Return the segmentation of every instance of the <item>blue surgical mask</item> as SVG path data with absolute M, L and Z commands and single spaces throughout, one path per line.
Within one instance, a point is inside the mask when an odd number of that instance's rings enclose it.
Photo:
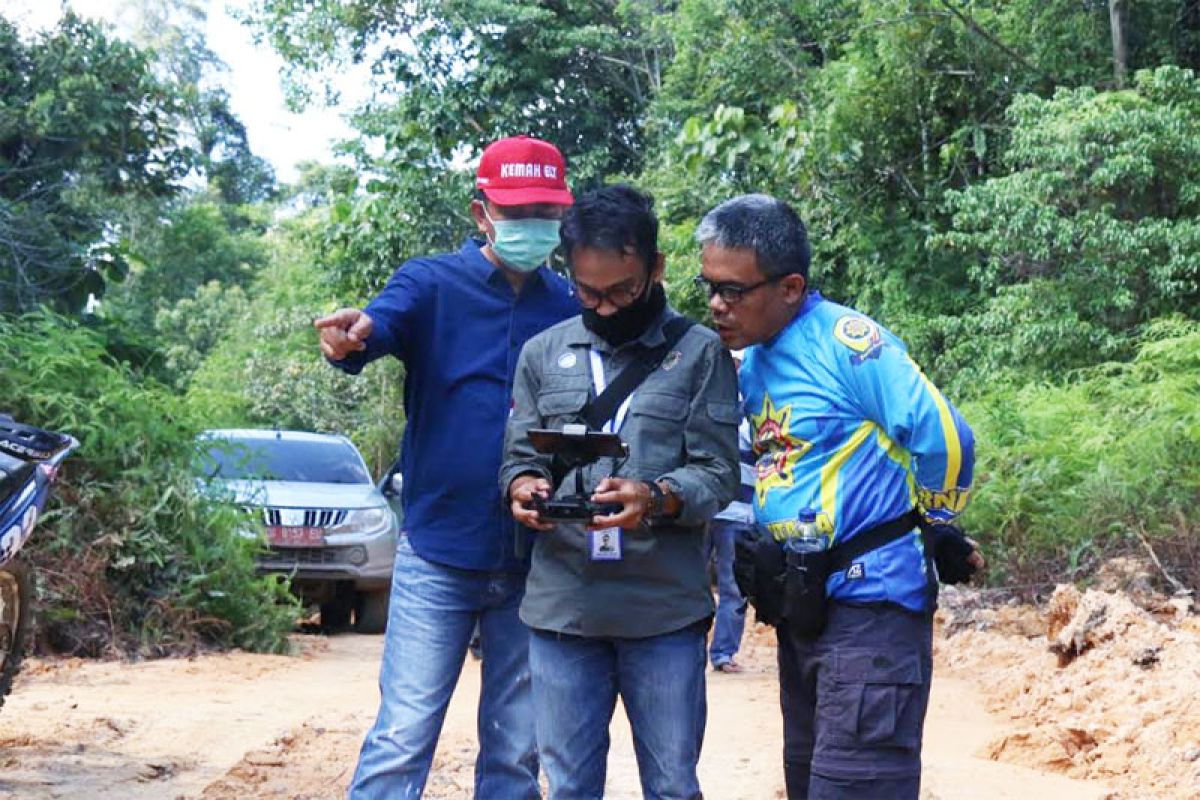
M 522 272 L 531 272 L 543 264 L 558 245 L 560 221 L 555 219 L 532 218 L 513 220 L 493 220 L 484 208 L 484 215 L 494 227 L 494 237 L 488 241 L 493 251 L 505 265 Z

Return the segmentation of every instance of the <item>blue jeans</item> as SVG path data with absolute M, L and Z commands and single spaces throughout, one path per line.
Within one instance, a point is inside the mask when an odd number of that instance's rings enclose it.
M 737 533 L 750 527 L 745 523 L 728 520 L 714 519 L 709 527 L 716 566 L 718 589 L 718 601 L 712 640 L 710 644 L 709 654 L 712 665 L 716 667 L 732 661 L 739 649 L 745 623 L 744 600 L 737 586 L 733 571 L 734 543 Z
M 460 674 L 473 628 L 479 622 L 483 654 L 482 685 L 478 717 L 479 753 L 475 769 L 475 796 L 484 800 L 515 800 L 540 797 L 528 667 L 528 630 L 516 616 L 524 587 L 523 574 L 462 570 L 426 561 L 414 552 L 406 536 L 401 533 L 396 552 L 384 653 L 380 676 L 381 703 L 377 719 L 364 741 L 350 792 L 351 800 L 397 800 L 421 797 L 451 695 Z
M 780 697 L 784 726 L 784 769 L 788 800 L 915 800 L 919 797 L 923 727 L 929 697 L 932 667 L 932 617 L 889 605 L 853 606 L 830 602 L 827 626 L 817 639 L 796 638 L 784 625 L 777 628 Z
M 696 770 L 706 722 L 705 677 L 705 627 L 703 622 L 672 633 L 640 639 L 578 637 L 534 630 L 529 645 L 538 746 L 548 779 L 550 800 L 597 800 L 604 797 L 610 723 L 619 693 L 629 717 L 644 798 L 690 800 L 701 798 Z

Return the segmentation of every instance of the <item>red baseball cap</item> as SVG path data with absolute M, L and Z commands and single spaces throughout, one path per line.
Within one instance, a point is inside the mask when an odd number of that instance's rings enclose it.
M 498 140 L 487 147 L 482 155 L 477 172 L 476 185 L 493 203 L 504 206 L 544 203 L 571 205 L 574 200 L 565 180 L 565 161 L 559 150 L 550 143 L 527 136 L 518 136 Z

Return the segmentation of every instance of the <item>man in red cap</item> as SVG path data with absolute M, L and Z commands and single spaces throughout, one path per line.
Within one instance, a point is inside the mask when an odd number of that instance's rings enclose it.
M 403 475 L 404 528 L 397 545 L 380 682 L 381 704 L 377 720 L 364 742 L 350 792 L 354 800 L 419 797 L 425 785 L 443 719 L 475 626 L 479 627 L 483 658 L 475 786 L 476 798 L 539 798 L 538 765 L 529 688 L 528 632 L 518 618 L 528 564 L 526 549 L 500 498 L 497 483 L 517 357 L 526 340 L 580 311 L 567 282 L 544 265 L 559 242 L 558 223 L 571 202 L 562 154 L 550 143 L 523 136 L 496 141 L 482 153 L 471 211 L 481 237 L 467 239 L 458 252 L 412 259 L 404 264 L 365 309 L 345 308 L 316 321 L 322 353 L 336 366 L 354 375 L 373 359 L 392 354 L 404 363 L 406 424 L 398 468 Z

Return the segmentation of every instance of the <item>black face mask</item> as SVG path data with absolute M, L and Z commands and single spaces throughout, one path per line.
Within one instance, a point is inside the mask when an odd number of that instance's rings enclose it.
M 608 316 L 601 316 L 593 309 L 583 309 L 582 320 L 585 327 L 614 347 L 620 346 L 636 339 L 642 335 L 662 313 L 666 306 L 666 297 L 664 288 L 660 282 L 652 282 L 648 290 L 631 305 L 620 309 Z

